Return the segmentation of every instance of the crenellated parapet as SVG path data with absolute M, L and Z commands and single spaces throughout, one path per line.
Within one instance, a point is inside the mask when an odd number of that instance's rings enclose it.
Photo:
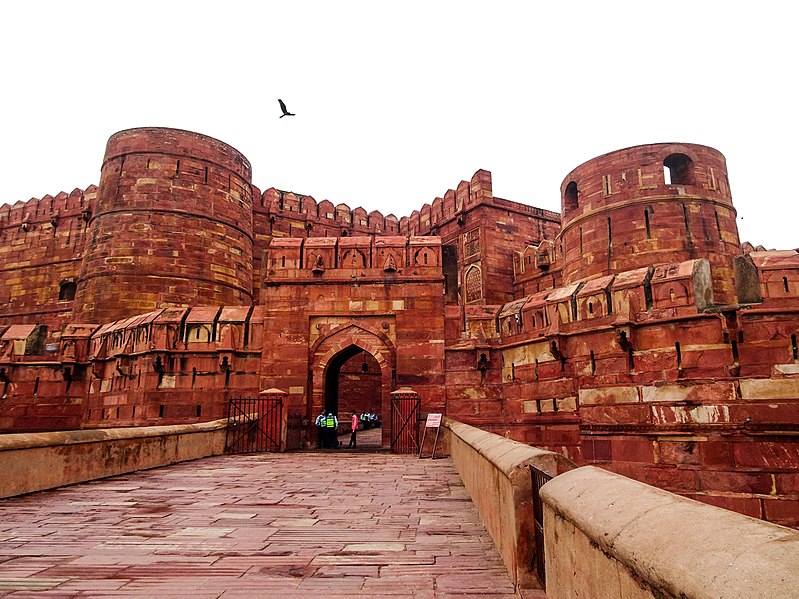
M 271 235 L 278 237 L 290 236 L 297 237 L 378 235 L 396 235 L 399 231 L 397 218 L 393 215 L 384 216 L 380 211 L 366 212 L 365 208 L 357 207 L 352 209 L 345 203 L 334 204 L 328 200 L 317 201 L 311 196 L 281 190 L 269 187 L 261 196 L 254 208 L 255 229 L 264 229 Z
M 3 235 L 8 235 L 7 228 L 19 227 L 26 232 L 34 230 L 38 226 L 50 225 L 46 228 L 57 228 L 66 223 L 67 219 L 79 217 L 84 223 L 88 221 L 97 195 L 97 188 L 94 184 L 83 190 L 76 188 L 71 193 L 61 192 L 54 196 L 46 195 L 41 198 L 32 198 L 25 202 L 19 201 L 12 205 L 6 204 L 0 206 L 0 227 L 3 231 Z
M 88 224 L 96 204 L 97 188 L 93 185 L 84 190 L 76 189 L 69 193 L 64 192 L 0 207 L 0 278 L 4 283 L 0 288 L 0 322 L 37 322 L 60 328 L 71 318 L 73 300 L 82 257 L 88 237 Z

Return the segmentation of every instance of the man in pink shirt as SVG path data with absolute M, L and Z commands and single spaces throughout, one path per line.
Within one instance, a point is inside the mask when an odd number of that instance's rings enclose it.
M 351 437 L 347 448 L 357 448 L 356 436 L 356 432 L 358 428 L 359 424 L 359 419 L 355 410 L 353 410 L 352 413 L 351 423 L 352 427 Z

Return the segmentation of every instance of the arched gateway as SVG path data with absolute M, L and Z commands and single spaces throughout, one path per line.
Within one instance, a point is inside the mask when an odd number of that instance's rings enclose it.
M 390 413 L 390 394 L 393 389 L 396 355 L 395 345 L 382 331 L 374 330 L 367 326 L 353 323 L 333 330 L 316 340 L 310 349 L 310 373 L 311 392 L 308 397 L 310 414 L 316 415 L 323 407 L 337 413 L 340 419 L 348 417 L 339 408 L 354 409 L 361 411 L 376 411 L 384 417 Z M 359 378 L 362 384 L 343 386 L 348 394 L 342 394 L 342 377 L 353 370 L 353 365 L 356 371 L 360 368 Z M 389 446 L 391 432 L 384 425 L 382 435 L 382 446 Z

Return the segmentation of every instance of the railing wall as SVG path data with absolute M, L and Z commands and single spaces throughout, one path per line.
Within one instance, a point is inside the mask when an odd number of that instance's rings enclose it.
M 67 431 L 59 432 L 12 434 L 0 435 L 0 497 L 7 497 L 189 460 L 220 454 L 224 451 L 227 419 L 203 423 L 183 425 Z

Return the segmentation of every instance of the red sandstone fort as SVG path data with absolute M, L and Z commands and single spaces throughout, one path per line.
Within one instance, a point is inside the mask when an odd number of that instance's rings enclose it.
M 593 464 L 689 497 L 793 527 L 799 525 L 799 258 L 797 250 L 769 251 L 740 244 L 724 156 L 710 147 L 678 143 L 651 144 L 612 152 L 577 166 L 561 183 L 561 214 L 494 197 L 490 172 L 482 171 L 402 219 L 272 188 L 262 192 L 252 184 L 250 162 L 230 145 L 204 135 L 172 129 L 144 128 L 117 132 L 108 143 L 98 186 L 0 207 L 0 432 L 44 431 L 201 422 L 226 417 L 229 399 L 256 396 L 264 389 L 281 389 L 287 407 L 284 447 L 299 448 L 314 442 L 313 418 L 323 406 L 345 415 L 352 409 L 389 415 L 393 392 L 410 387 L 421 399 L 421 412 L 435 412 L 564 455 L 579 464 Z M 383 444 L 392 444 L 391 425 L 383 429 Z

